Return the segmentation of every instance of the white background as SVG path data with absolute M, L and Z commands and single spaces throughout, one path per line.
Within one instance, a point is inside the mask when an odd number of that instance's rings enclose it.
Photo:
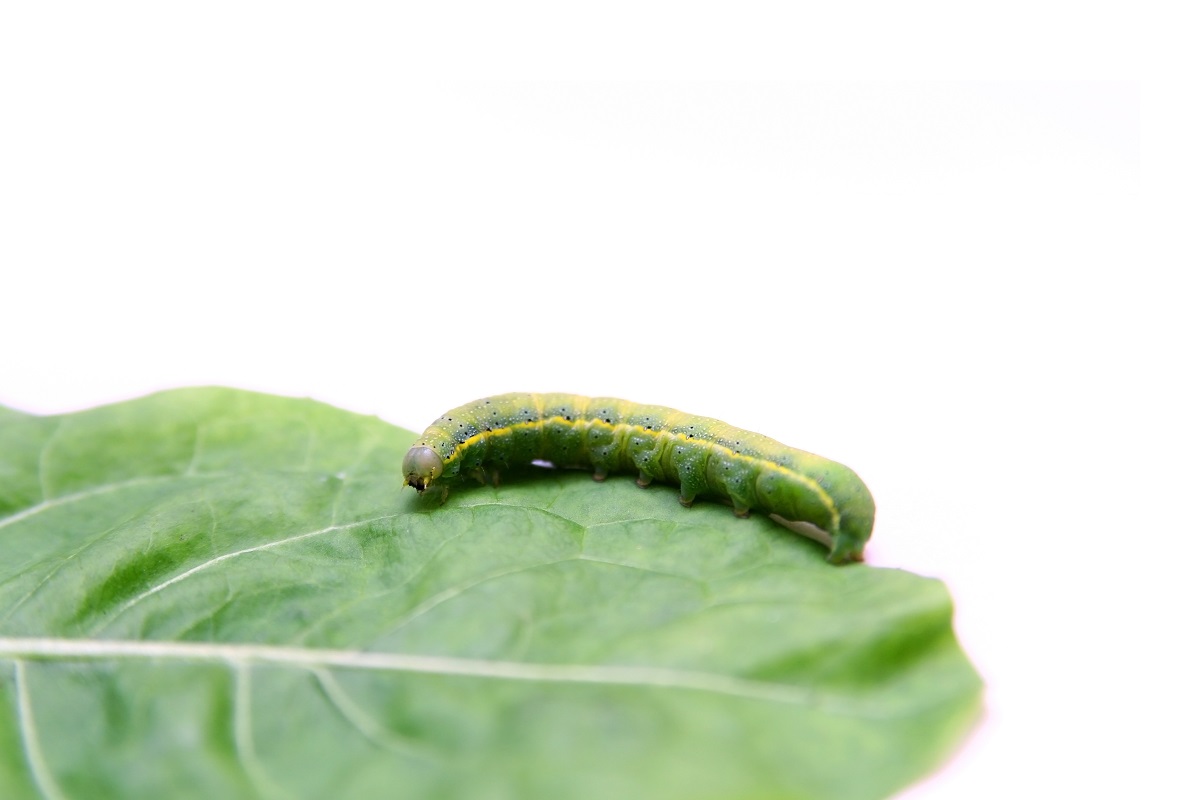
M 874 490 L 880 510 L 868 561 L 945 579 L 957 601 L 957 632 L 987 682 L 987 714 L 956 760 L 906 797 L 1195 796 L 1196 657 L 1180 645 L 1195 639 L 1194 597 L 1180 568 L 1196 556 L 1195 484 L 1183 477 L 1194 427 L 1192 300 L 1170 270 L 1197 264 L 1144 231 L 1140 194 L 1142 89 L 1134 69 L 1132 20 L 1091 5 L 1006 5 L 1004 14 L 963 13 L 957 4 L 808 14 L 759 6 L 620 4 L 566 12 L 562 4 L 413 13 L 401 6 L 224 4 L 31 6 L 0 13 L 0 404 L 38 413 L 61 413 L 179 385 L 220 384 L 316 398 L 419 430 L 445 409 L 482 395 L 518 390 L 611 394 L 715 416 L 852 465 Z M 1193 233 L 1196 218 L 1171 209 Z

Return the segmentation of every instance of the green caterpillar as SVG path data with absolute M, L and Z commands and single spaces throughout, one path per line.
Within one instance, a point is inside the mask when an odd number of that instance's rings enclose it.
M 843 465 L 710 418 L 691 416 L 667 407 L 643 405 L 612 398 L 589 398 L 576 395 L 513 393 L 478 400 L 448 412 L 432 424 L 406 454 L 402 467 L 406 483 L 422 493 L 436 481 L 473 476 L 482 481 L 489 472 L 496 480 L 500 470 L 542 460 L 563 468 L 592 468 L 598 481 L 610 473 L 637 473 L 640 487 L 658 479 L 680 486 L 680 502 L 687 507 L 701 495 L 729 501 L 738 517 L 747 517 L 751 509 L 761 509 L 786 526 L 830 547 L 829 562 L 862 561 L 863 549 L 872 532 L 875 508 L 872 496 L 859 477 Z

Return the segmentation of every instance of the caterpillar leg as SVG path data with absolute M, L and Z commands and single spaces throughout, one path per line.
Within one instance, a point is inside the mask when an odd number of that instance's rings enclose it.
M 680 472 L 680 487 L 679 502 L 685 507 L 690 508 L 698 495 L 705 490 L 706 485 L 692 464 L 684 464 Z
M 736 479 L 727 482 L 726 487 L 730 503 L 736 516 L 740 518 L 747 518 L 750 514 L 751 507 L 754 501 L 753 495 L 749 491 L 745 479 Z
M 607 471 L 597 468 L 593 474 L 593 479 L 598 482 L 605 480 L 607 476 Z
M 449 493 L 449 486 L 444 483 L 437 483 L 437 484 L 417 489 L 418 498 L 435 497 L 438 505 L 443 505 L 447 501 Z
M 449 493 L 449 486 L 444 483 L 439 483 L 427 488 L 424 492 L 420 493 L 421 498 L 432 497 L 438 505 L 444 505 L 448 499 Z
M 636 481 L 638 486 L 642 488 L 647 488 L 652 482 L 654 478 L 643 471 L 640 471 Z
M 486 486 L 488 482 L 486 474 L 482 468 L 477 467 L 471 470 L 469 473 L 472 477 L 479 481 L 480 484 Z

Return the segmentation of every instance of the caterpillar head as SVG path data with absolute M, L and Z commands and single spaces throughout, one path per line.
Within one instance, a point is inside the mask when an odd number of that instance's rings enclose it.
M 419 443 L 410 448 L 402 462 L 402 470 L 404 474 L 406 484 L 413 487 L 419 492 L 423 492 L 435 480 L 443 473 L 443 461 L 434 449 Z

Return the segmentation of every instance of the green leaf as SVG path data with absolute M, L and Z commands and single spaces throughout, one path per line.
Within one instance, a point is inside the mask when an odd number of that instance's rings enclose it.
M 933 768 L 963 736 L 979 713 L 981 683 L 953 637 L 948 591 L 936 581 L 893 570 L 827 564 L 821 547 L 759 517 L 744 522 L 716 503 L 682 509 L 669 486 L 639 490 L 629 478 L 595 484 L 587 474 L 544 471 L 493 487 L 462 487 L 441 507 L 402 488 L 397 466 L 415 434 L 317 403 L 221 389 L 193 388 L 58 417 L 0 413 L 0 797 L 29 797 L 876 798 L 890 794 Z

